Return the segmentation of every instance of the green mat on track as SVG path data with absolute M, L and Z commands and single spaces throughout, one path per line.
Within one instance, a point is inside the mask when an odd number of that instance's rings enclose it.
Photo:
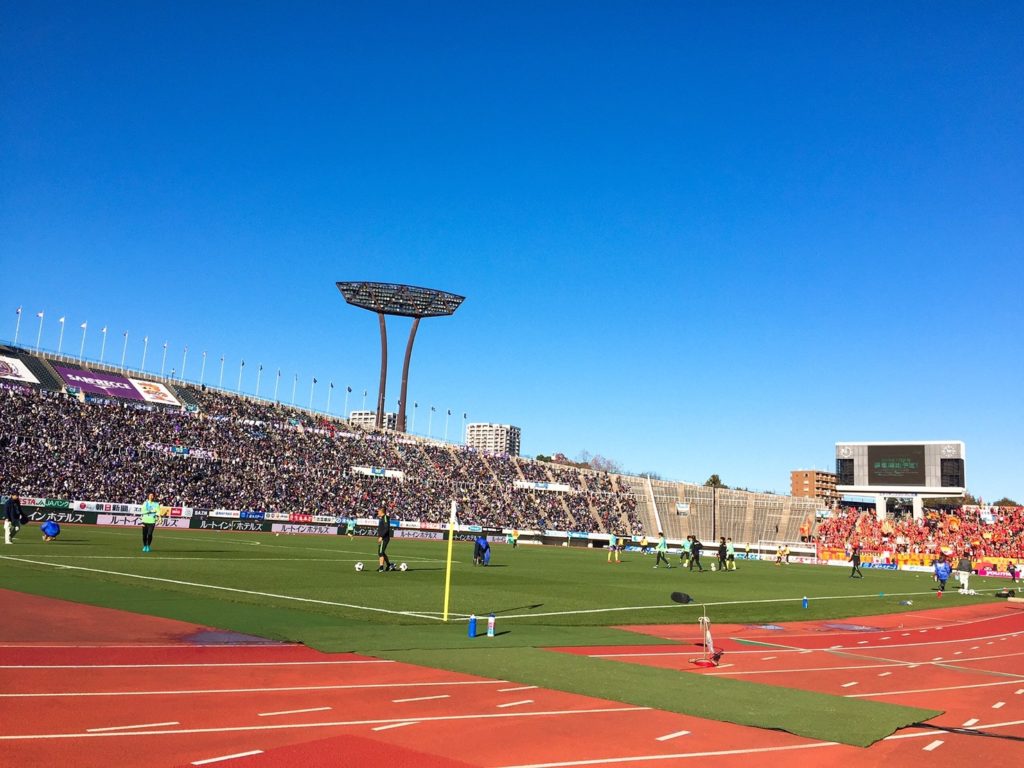
M 490 648 L 452 653 L 440 651 L 405 651 L 373 654 L 381 658 L 510 681 L 725 722 L 786 731 L 804 737 L 866 747 L 903 727 L 939 716 L 942 711 L 914 708 L 716 677 L 528 648 L 494 649 Z

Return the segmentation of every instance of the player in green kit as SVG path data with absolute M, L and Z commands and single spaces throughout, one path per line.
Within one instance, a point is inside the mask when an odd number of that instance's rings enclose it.
M 346 523 L 346 533 L 350 539 L 354 538 L 355 526 L 355 519 L 349 518 Z
M 691 554 L 691 541 L 689 536 L 683 540 L 681 547 L 680 558 L 680 568 L 685 567 L 689 565 Z
M 656 561 L 653 567 L 656 569 L 659 563 L 663 561 L 667 568 L 672 568 L 667 558 L 668 544 L 663 532 L 659 531 L 658 535 L 659 537 L 656 547 Z
M 726 543 L 726 566 L 728 570 L 736 571 L 735 552 L 735 547 L 730 537 Z

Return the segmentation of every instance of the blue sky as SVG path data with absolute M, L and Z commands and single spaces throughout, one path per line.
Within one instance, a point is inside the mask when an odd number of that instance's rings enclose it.
M 831 468 L 836 440 L 962 439 L 967 443 L 969 488 L 987 499 L 1024 496 L 1024 324 L 1021 307 L 1024 242 L 1024 19 L 1018 3 L 366 3 L 31 4 L 0 1 L 0 263 L 4 293 L 0 339 L 13 337 L 16 307 L 25 306 L 20 339 L 35 342 L 37 311 L 46 310 L 43 345 L 56 348 L 61 314 L 69 318 L 63 349 L 78 351 L 80 323 L 88 320 L 87 355 L 99 356 L 100 326 L 109 327 L 107 359 L 120 359 L 122 332 L 129 331 L 128 363 L 137 365 L 149 334 L 148 369 L 158 370 L 164 340 L 171 369 L 189 345 L 188 376 L 198 377 L 200 351 L 208 350 L 207 382 L 226 355 L 225 385 L 235 386 L 241 358 L 249 392 L 263 363 L 262 395 L 271 393 L 272 371 L 299 377 L 298 403 L 306 405 L 313 376 L 320 409 L 334 380 L 333 411 L 342 411 L 343 389 L 376 391 L 380 345 L 374 316 L 344 304 L 335 280 L 388 280 L 445 289 L 468 297 L 455 316 L 423 322 L 414 351 L 409 398 L 420 403 L 415 431 L 425 434 L 430 404 L 435 438 L 450 407 L 454 440 L 462 418 L 521 425 L 524 454 L 598 452 L 633 470 L 699 483 L 717 472 L 727 484 L 786 492 L 791 468 Z M 389 409 L 395 407 L 408 320 L 390 323 Z

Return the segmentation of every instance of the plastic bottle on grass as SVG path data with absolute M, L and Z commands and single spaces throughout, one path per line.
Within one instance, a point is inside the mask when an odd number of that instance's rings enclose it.
M 493 613 L 488 615 L 487 630 L 487 637 L 495 637 L 495 617 Z
M 471 614 L 468 624 L 468 631 L 467 633 L 469 638 L 474 638 L 477 633 L 477 620 L 475 614 Z
M 809 600 L 805 595 L 802 600 L 802 608 L 807 609 L 809 604 Z

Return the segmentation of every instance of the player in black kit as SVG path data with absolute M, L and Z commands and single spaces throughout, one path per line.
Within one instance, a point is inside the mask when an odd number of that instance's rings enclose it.
M 377 532 L 378 544 L 378 559 L 379 563 L 378 572 L 390 571 L 395 570 L 395 567 L 390 561 L 386 553 L 386 550 L 391 538 L 391 527 L 390 520 L 384 507 L 381 507 L 378 511 L 378 528 Z

